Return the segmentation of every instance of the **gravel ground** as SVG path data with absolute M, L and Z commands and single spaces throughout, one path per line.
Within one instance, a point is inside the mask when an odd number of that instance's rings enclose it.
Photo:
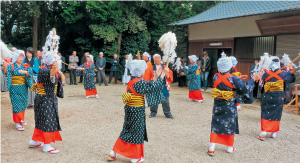
M 235 142 L 236 152 L 233 154 L 226 153 L 226 147 L 222 145 L 216 145 L 215 153 L 215 157 L 209 157 L 206 153 L 209 145 L 210 127 L 212 112 L 213 100 L 211 97 L 211 88 L 203 93 L 204 103 L 188 102 L 188 88 L 178 88 L 176 84 L 172 84 L 170 100 L 172 114 L 176 118 L 172 120 L 165 118 L 160 105 L 158 115 L 154 118 L 149 120 L 150 109 L 146 109 L 147 120 L 146 119 L 149 142 L 145 142 L 145 162 L 153 163 L 216 162 L 295 162 L 300 159 L 300 117 L 294 114 L 290 111 L 285 110 L 282 116 L 281 127 L 280 131 L 275 139 L 269 138 L 264 142 L 259 141 L 256 137 L 260 132 L 260 106 L 257 101 L 251 105 L 242 105 L 242 111 L 238 111 L 239 119 L 240 134 L 236 136 Z M 82 83 L 76 86 L 67 84 L 64 88 L 65 92 L 65 99 L 59 99 L 59 112 L 61 125 L 62 129 L 61 133 L 63 141 L 51 145 L 61 151 L 59 154 L 47 154 L 42 152 L 42 148 L 28 149 L 28 143 L 32 136 L 34 128 L 34 113 L 33 108 L 26 109 L 25 119 L 28 125 L 25 127 L 25 131 L 16 131 L 12 118 L 11 105 L 8 92 L 1 93 L 1 135 L 2 139 L 1 144 L 2 156 L 1 161 L 10 163 L 25 162 L 106 162 L 106 158 L 118 137 L 122 129 L 124 114 L 123 107 L 124 105 L 121 100 L 121 94 L 125 91 L 126 87 L 120 83 L 107 86 L 96 86 L 100 97 L 99 99 L 93 98 L 85 99 L 85 93 Z M 119 156 L 115 163 L 130 162 L 130 159 Z

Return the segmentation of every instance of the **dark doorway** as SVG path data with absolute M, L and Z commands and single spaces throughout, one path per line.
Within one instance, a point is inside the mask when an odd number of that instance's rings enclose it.
M 204 49 L 208 54 L 208 55 L 211 59 L 211 68 L 208 78 L 208 87 L 213 87 L 213 76 L 218 72 L 217 67 L 217 62 L 220 57 L 221 57 L 221 53 L 224 52 L 225 52 L 227 56 L 230 56 L 232 52 L 232 49 L 230 48 L 216 48 L 212 49 L 210 48 L 208 49 Z M 203 84 L 202 85 L 203 87 Z

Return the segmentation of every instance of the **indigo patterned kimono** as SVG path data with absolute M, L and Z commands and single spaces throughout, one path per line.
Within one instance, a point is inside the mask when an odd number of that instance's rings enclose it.
M 19 67 L 17 63 L 12 64 L 14 65 L 9 65 L 7 68 L 7 88 L 10 94 L 11 101 L 13 108 L 13 118 L 15 123 L 19 123 L 22 119 L 24 122 L 24 117 L 25 111 L 27 107 L 28 101 L 28 90 L 32 85 L 32 79 L 33 73 L 31 68 L 26 66 L 26 69 L 24 64 L 23 64 Z M 24 75 L 26 74 L 19 73 L 19 70 L 23 70 L 28 71 L 29 75 L 31 76 Z
M 84 76 L 84 88 L 86 91 L 86 96 L 95 95 L 97 94 L 97 91 L 95 85 L 94 76 L 96 75 L 94 70 L 95 68 L 95 66 L 93 62 L 88 63 L 88 62 L 83 63 L 85 64 L 78 66 L 85 69 Z M 77 71 L 77 75 L 80 75 L 80 72 L 83 70 L 75 70 Z
M 274 70 L 276 71 L 264 71 L 264 74 L 262 75 L 262 79 L 264 82 L 264 91 L 262 96 L 261 109 L 261 131 L 272 132 L 278 132 L 279 130 L 280 122 L 282 114 L 284 102 L 284 82 L 288 81 L 289 80 L 291 76 L 291 72 L 289 71 L 286 72 L 279 69 Z
M 147 133 L 146 128 L 145 109 L 145 105 L 144 94 L 152 94 L 160 90 L 163 85 L 163 82 L 161 78 L 158 78 L 155 82 L 152 80 L 148 82 L 137 77 L 132 77 L 128 84 L 127 88 L 127 92 L 131 94 L 131 98 L 126 104 L 124 108 L 125 114 L 123 129 L 113 149 L 117 153 L 130 158 L 140 158 L 144 155 L 143 148 L 144 141 L 148 141 Z M 149 102 L 156 105 L 161 101 L 159 100 L 155 101 L 151 101 Z M 123 95 L 124 97 L 124 92 Z
M 200 71 L 198 69 L 198 65 L 195 63 L 188 65 L 188 69 L 184 68 L 186 67 L 183 68 L 184 72 L 186 75 L 190 83 L 189 84 L 189 89 L 190 91 L 201 90 L 200 83 Z
M 202 94 L 201 92 L 200 75 L 200 71 L 198 69 L 198 65 L 195 63 L 188 65 L 188 69 L 187 70 L 184 66 L 183 70 L 185 73 L 189 81 L 189 98 L 193 100 L 203 100 Z
M 62 141 L 59 131 L 61 130 L 58 113 L 58 102 L 56 94 L 57 90 L 57 86 L 59 78 L 59 76 L 57 75 L 50 76 L 50 71 L 51 69 L 47 66 L 42 66 L 38 74 L 37 82 L 31 87 L 31 91 L 37 90 L 37 92 L 34 103 L 35 103 L 34 107 L 35 119 L 35 128 L 32 140 L 43 142 L 47 144 L 57 141 Z
M 213 77 L 214 83 L 214 87 L 213 94 L 214 100 L 213 113 L 211 125 L 211 131 L 210 142 L 217 143 L 229 146 L 233 146 L 234 140 L 234 135 L 239 134 L 238 121 L 237 109 L 236 104 L 235 95 L 241 95 L 243 102 L 249 104 L 253 102 L 253 98 L 254 80 L 250 79 L 247 83 L 241 80 L 237 77 L 230 74 L 224 74 L 218 73 Z

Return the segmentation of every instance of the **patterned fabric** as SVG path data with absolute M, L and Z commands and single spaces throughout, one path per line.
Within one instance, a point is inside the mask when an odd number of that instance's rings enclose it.
M 145 115 L 145 106 L 139 107 L 134 107 L 126 105 L 125 106 L 124 108 L 125 112 L 125 116 L 124 120 L 123 129 L 121 133 L 119 138 L 128 143 L 135 144 L 144 144 L 144 141 L 148 141 L 146 128 Z M 161 78 L 158 78 L 158 79 L 155 83 L 152 79 L 150 82 L 144 81 L 146 80 L 141 80 L 137 82 L 133 85 L 134 90 L 139 94 L 143 95 L 146 94 L 154 94 L 156 90 L 161 89 L 161 88 L 163 84 Z M 138 77 L 132 77 L 131 80 L 132 80 Z M 127 92 L 132 93 L 130 90 Z
M 14 63 L 14 68 L 12 72 L 12 65 L 9 65 L 7 68 L 7 86 L 8 90 L 10 93 L 11 102 L 13 107 L 13 113 L 19 113 L 27 109 L 28 95 L 28 87 L 29 89 L 32 85 L 32 79 L 31 79 L 33 74 L 32 69 L 29 67 L 26 69 L 30 76 L 28 77 L 24 74 L 19 73 L 19 70 L 25 70 L 25 68 L 23 64 L 19 67 L 17 63 Z M 13 85 L 12 80 L 13 76 L 21 76 L 22 79 L 24 76 L 26 81 L 25 84 L 19 85 Z
M 280 91 L 284 91 L 284 87 L 282 86 L 284 86 L 284 82 L 280 80 L 279 80 L 275 82 L 267 82 L 264 86 L 265 93 L 266 92 L 271 91 L 269 92 Z
M 274 121 L 280 121 L 282 113 L 284 101 L 284 91 L 272 91 L 274 92 L 266 91 L 268 92 L 264 92 L 262 96 L 261 109 L 261 119 L 269 120 Z M 290 79 L 291 73 L 290 71 L 284 72 L 286 71 L 281 71 L 278 75 L 280 78 L 286 82 L 287 81 Z M 264 89 L 266 89 L 266 85 L 270 85 L 267 83 L 274 82 L 278 82 L 276 81 L 280 80 L 275 77 L 271 77 L 264 85 Z M 270 74 L 266 73 L 265 72 L 262 76 L 262 80 L 265 81 L 268 77 L 269 79 Z M 275 73 L 278 69 L 274 71 Z
M 42 85 L 46 94 L 47 95 L 38 94 L 36 95 L 35 100 L 34 110 L 35 114 L 35 128 L 40 130 L 43 132 L 53 132 L 61 130 L 58 113 L 58 105 L 57 98 L 55 94 L 55 86 L 58 82 L 58 79 L 55 74 L 53 77 L 55 78 L 54 83 L 51 81 L 50 72 L 51 69 L 47 66 L 45 68 L 41 68 L 39 71 L 38 76 L 38 84 Z
M 141 107 L 145 105 L 145 102 L 144 95 L 136 95 L 131 93 L 130 99 L 126 105 L 134 107 Z
M 122 94 L 122 102 L 125 103 L 129 102 L 131 99 L 131 93 L 125 92 Z
M 83 68 L 85 69 L 84 78 L 84 89 L 87 90 L 92 90 L 96 89 L 95 85 L 94 76 L 96 75 L 94 70 L 95 68 L 95 66 L 93 62 L 90 63 L 86 62 L 87 63 L 83 63 L 85 64 L 78 66 Z M 81 70 L 75 70 L 77 71 L 77 75 L 81 75 L 79 74 L 83 71 Z
M 227 101 L 228 100 L 218 98 L 214 98 L 213 114 L 212 118 L 211 127 L 211 132 L 213 133 L 227 135 L 234 135 L 239 133 L 238 124 L 238 118 L 235 98 L 231 98 Z M 234 91 L 236 95 L 237 94 L 241 96 L 245 103 L 251 103 L 253 102 L 253 98 L 254 80 L 250 79 L 247 83 L 241 80 L 235 76 L 231 76 L 226 79 L 233 85 L 233 89 L 221 82 L 215 88 L 221 91 Z M 216 75 L 214 77 L 214 82 L 218 80 L 220 76 Z
M 200 83 L 200 74 L 198 69 L 198 65 L 195 63 L 193 64 L 188 65 L 188 69 L 187 70 L 184 66 L 183 70 L 185 73 L 190 83 L 189 84 L 189 91 L 201 90 Z
M 230 99 L 235 97 L 234 91 L 222 91 L 216 88 L 215 87 L 212 91 L 212 97 L 215 98 L 224 99 L 228 101 Z

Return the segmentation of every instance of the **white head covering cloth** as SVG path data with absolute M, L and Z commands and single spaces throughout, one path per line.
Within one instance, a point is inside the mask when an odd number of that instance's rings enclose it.
M 88 57 L 92 60 L 90 61 L 94 62 L 94 59 L 93 61 L 94 57 L 93 55 L 88 55 Z
M 235 67 L 236 66 L 238 62 L 236 58 L 234 56 L 230 56 L 230 57 L 232 61 L 232 65 Z
M 272 61 L 270 65 L 270 69 L 273 71 L 274 71 L 279 68 L 280 68 L 280 59 L 276 56 L 271 56 L 270 58 Z
M 129 68 L 130 72 L 132 75 L 133 76 L 138 76 L 138 77 L 145 73 L 146 68 L 147 70 L 147 65 L 145 61 L 143 60 L 134 60 L 132 61 L 127 63 L 127 67 Z
M 195 55 L 188 56 L 189 59 L 194 61 L 194 63 L 197 62 L 198 58 L 196 55 Z
M 217 63 L 218 71 L 222 73 L 224 73 L 228 71 L 232 68 L 232 61 L 230 57 L 223 57 L 225 58 L 220 58 Z

